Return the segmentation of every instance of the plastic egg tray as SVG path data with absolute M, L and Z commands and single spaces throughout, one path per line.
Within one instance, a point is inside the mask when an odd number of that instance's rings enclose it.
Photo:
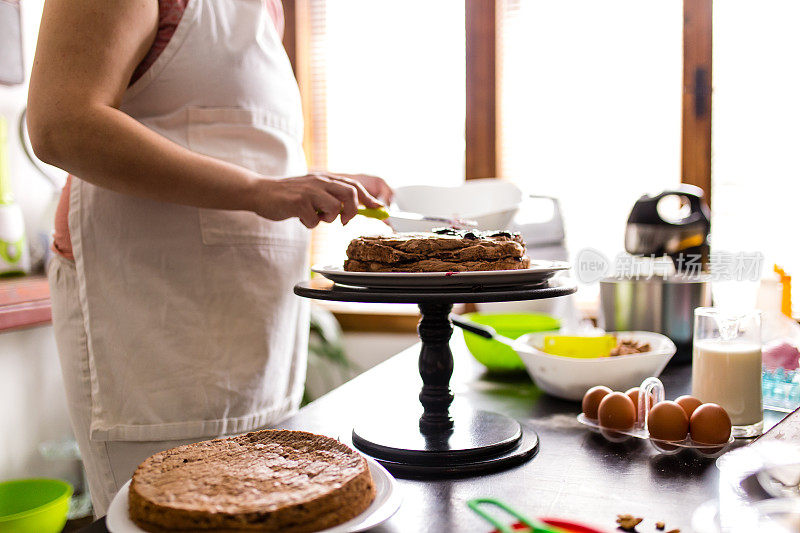
M 631 430 L 618 430 L 605 428 L 599 425 L 597 421 L 589 419 L 582 413 L 577 416 L 578 421 L 594 431 L 598 432 L 611 442 L 622 442 L 632 438 L 648 440 L 655 449 L 661 453 L 667 455 L 675 454 L 685 449 L 689 449 L 704 457 L 716 457 L 725 452 L 734 440 L 732 434 L 727 443 L 711 445 L 696 443 L 689 437 L 681 441 L 667 441 L 651 438 L 646 426 L 647 414 L 652 406 L 665 399 L 664 386 L 658 378 L 651 377 L 644 380 L 639 388 L 637 424 Z M 651 402 L 652 397 L 655 401 Z
M 764 368 L 762 372 L 762 390 L 763 402 L 765 409 L 786 412 L 790 412 L 800 407 L 800 373 L 795 370 L 785 370 L 782 368 L 771 370 Z

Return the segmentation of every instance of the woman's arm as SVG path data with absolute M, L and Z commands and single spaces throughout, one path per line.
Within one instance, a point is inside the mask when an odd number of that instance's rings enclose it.
M 164 201 L 201 207 L 253 211 L 266 218 L 280 220 L 296 216 L 309 228 L 323 220 L 330 223 L 341 213 L 344 224 L 355 215 L 358 202 L 370 207 L 380 205 L 358 182 L 337 176 L 318 174 L 280 180 L 265 177 L 244 168 L 190 151 L 157 134 L 118 109 L 133 72 L 153 42 L 158 25 L 158 2 L 153 0 L 46 0 L 29 89 L 28 125 L 32 144 L 38 157 L 89 182 L 118 192 Z

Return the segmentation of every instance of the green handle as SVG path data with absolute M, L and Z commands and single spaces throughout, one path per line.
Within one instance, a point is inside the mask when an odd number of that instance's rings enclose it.
M 467 501 L 468 507 L 501 533 L 515 533 L 509 526 L 502 524 L 486 512 L 480 509 L 480 505 L 484 504 L 497 507 L 509 514 L 521 523 L 529 527 L 533 533 L 565 533 L 563 529 L 550 526 L 541 522 L 529 519 L 520 514 L 515 510 L 500 501 L 489 498 L 480 498 Z
M 388 212 L 385 207 L 375 208 L 370 208 L 362 207 L 357 210 L 357 213 L 361 215 L 369 218 L 373 218 L 379 220 L 384 220 L 390 217 Z

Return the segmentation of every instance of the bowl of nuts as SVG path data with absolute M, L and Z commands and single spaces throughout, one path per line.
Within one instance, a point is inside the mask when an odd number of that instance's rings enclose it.
M 654 332 L 631 331 L 609 333 L 610 341 L 606 344 L 607 350 L 597 351 L 598 341 L 592 340 L 593 352 L 589 357 L 573 353 L 569 350 L 576 338 L 554 339 L 552 335 L 545 333 L 532 333 L 519 338 L 518 342 L 525 344 L 527 349 L 517 351 L 534 383 L 546 393 L 562 399 L 580 401 L 588 389 L 601 383 L 615 390 L 625 390 L 637 386 L 648 376 L 658 377 L 677 350 L 676 346 L 668 337 Z M 550 346 L 567 347 L 552 350 Z

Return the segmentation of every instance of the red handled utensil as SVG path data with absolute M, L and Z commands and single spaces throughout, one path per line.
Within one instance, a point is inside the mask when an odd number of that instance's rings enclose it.
M 537 520 L 529 519 L 502 502 L 492 498 L 480 498 L 467 501 L 468 507 L 496 529 L 492 533 L 512 533 L 517 532 L 546 533 L 605 533 L 595 528 L 563 519 L 548 518 Z M 495 506 L 515 518 L 518 522 L 511 525 L 502 524 L 480 506 Z

